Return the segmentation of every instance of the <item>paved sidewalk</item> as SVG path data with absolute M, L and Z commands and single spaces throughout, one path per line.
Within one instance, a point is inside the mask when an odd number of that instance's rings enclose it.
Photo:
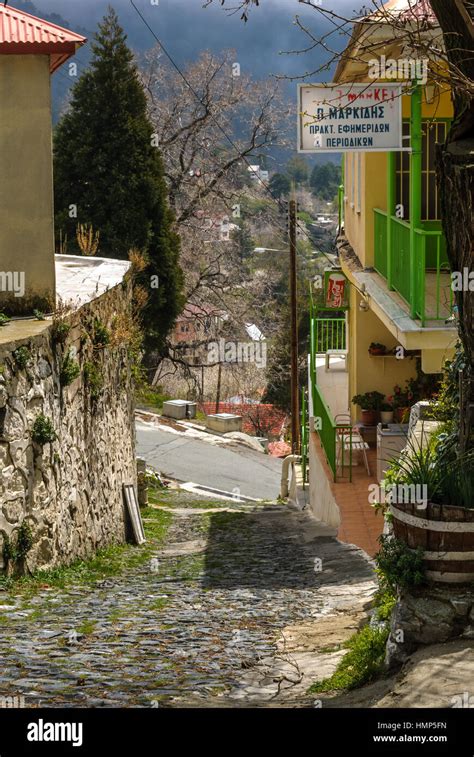
M 99 707 L 122 706 L 313 706 L 305 691 L 317 679 L 331 674 L 343 652 L 321 648 L 348 639 L 365 616 L 365 608 L 375 589 L 372 565 L 358 548 L 342 544 L 316 523 L 310 514 L 275 505 L 254 507 L 209 502 L 180 492 L 167 496 L 167 510 L 174 512 L 165 543 L 158 544 L 147 564 L 126 566 L 123 573 L 92 585 L 73 585 L 63 589 L 44 589 L 29 598 L 16 598 L 13 604 L 0 591 L 0 696 L 24 696 L 26 707 L 43 706 Z

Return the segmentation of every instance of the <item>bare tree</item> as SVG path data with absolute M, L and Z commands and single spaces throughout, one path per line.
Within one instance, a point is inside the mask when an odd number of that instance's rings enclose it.
M 253 80 L 241 70 L 234 51 L 225 51 L 217 56 L 206 51 L 183 71 L 184 79 L 162 56 L 158 47 L 147 54 L 141 76 L 149 96 L 150 114 L 163 155 L 171 202 L 174 208 L 178 225 L 190 221 L 206 200 L 225 208 L 231 208 L 237 192 L 247 181 L 249 163 L 277 143 L 281 144 L 280 128 L 289 112 L 289 106 L 284 104 L 278 89 L 273 82 Z

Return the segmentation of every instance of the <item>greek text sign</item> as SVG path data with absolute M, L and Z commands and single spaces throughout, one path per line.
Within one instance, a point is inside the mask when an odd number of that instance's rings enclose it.
M 388 151 L 402 151 L 402 133 L 401 86 L 397 84 L 349 84 L 330 84 L 298 85 L 299 117 L 298 151 L 315 153 L 322 152 Z

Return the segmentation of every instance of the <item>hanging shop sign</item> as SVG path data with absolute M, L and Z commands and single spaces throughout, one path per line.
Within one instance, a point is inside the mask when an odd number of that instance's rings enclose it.
M 348 83 L 344 84 L 298 84 L 298 151 L 308 153 L 372 151 L 400 151 L 404 149 L 402 145 L 402 89 L 400 84 L 361 84 Z
M 330 269 L 324 271 L 324 308 L 341 310 L 349 308 L 349 281 L 343 273 Z

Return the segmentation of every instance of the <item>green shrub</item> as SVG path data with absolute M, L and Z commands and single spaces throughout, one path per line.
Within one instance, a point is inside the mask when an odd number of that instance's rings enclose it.
M 94 321 L 93 337 L 92 340 L 95 347 L 102 348 L 109 344 L 110 340 L 110 334 L 108 330 L 105 326 L 97 317 Z
M 329 677 L 312 685 L 308 690 L 310 694 L 340 690 L 350 690 L 361 686 L 373 680 L 379 675 L 383 668 L 385 657 L 385 648 L 389 633 L 389 627 L 374 627 L 366 625 L 346 642 L 343 646 L 349 650 L 339 663 L 334 673 Z
M 61 386 L 67 386 L 71 384 L 80 374 L 80 368 L 78 363 L 71 355 L 70 350 L 62 362 L 60 373 L 60 380 Z
M 57 343 L 64 344 L 66 341 L 71 329 L 71 326 L 65 322 L 61 320 L 53 321 L 52 334 L 53 342 Z
M 419 547 L 415 550 L 410 549 L 404 542 L 389 535 L 382 535 L 379 539 L 381 547 L 375 558 L 378 573 L 382 589 L 390 589 L 393 593 L 399 588 L 408 588 L 417 586 L 423 583 L 425 579 L 423 560 L 423 550 Z
M 89 361 L 84 364 L 84 377 L 86 386 L 88 389 L 90 396 L 93 400 L 97 400 L 99 397 L 103 388 L 104 383 L 102 374 L 100 368 L 94 363 Z
M 13 352 L 13 356 L 16 364 L 21 371 L 26 368 L 28 364 L 31 359 L 31 353 L 29 349 L 24 345 L 19 347 Z
M 43 446 L 48 443 L 52 443 L 58 438 L 51 420 L 42 414 L 40 414 L 36 419 L 33 425 L 32 436 L 33 441 Z
M 5 313 L 1 312 L 0 313 L 0 327 L 2 327 L 9 323 L 10 321 L 10 319 Z
M 33 537 L 31 527 L 27 522 L 23 521 L 17 532 L 15 544 L 7 537 L 5 537 L 3 549 L 3 556 L 5 563 L 13 562 L 15 563 L 21 560 L 24 560 L 33 545 Z

